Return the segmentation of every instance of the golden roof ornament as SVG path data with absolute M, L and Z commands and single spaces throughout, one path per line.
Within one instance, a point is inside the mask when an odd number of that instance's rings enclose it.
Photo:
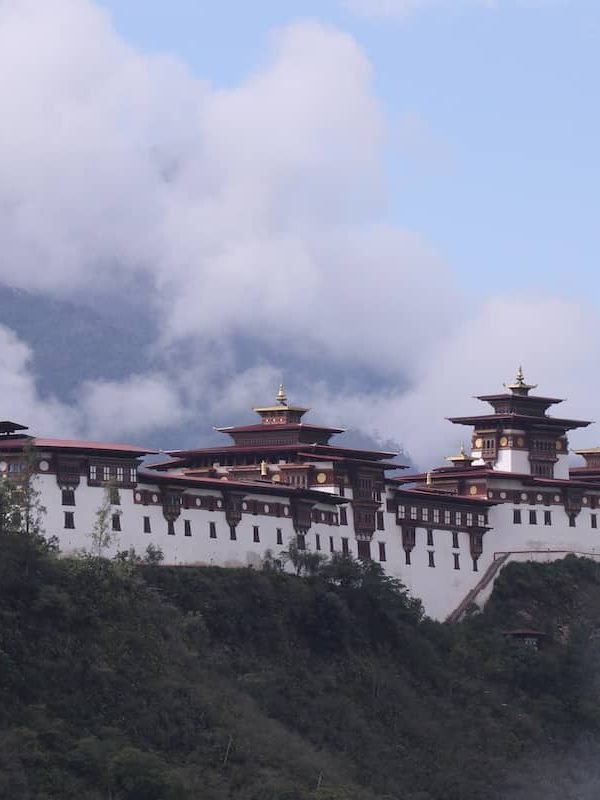
M 506 388 L 510 390 L 515 394 L 527 395 L 530 390 L 537 388 L 537 384 L 527 384 L 525 380 L 522 366 L 519 366 L 515 380 L 515 382 L 511 384 L 503 384 Z
M 280 384 L 278 392 L 276 398 L 277 403 L 281 405 L 287 405 L 287 397 L 285 389 L 283 384 Z
M 268 477 L 268 469 L 267 462 L 263 459 L 260 463 L 260 476 L 263 478 Z
M 432 474 L 429 470 L 427 473 L 426 481 L 426 485 L 428 486 L 432 486 L 433 485 Z
M 458 455 L 451 456 L 446 458 L 446 460 L 452 463 L 456 466 L 461 465 L 466 466 L 470 466 L 474 460 L 474 459 L 471 455 L 467 455 L 465 451 L 464 442 L 461 442 L 460 451 Z

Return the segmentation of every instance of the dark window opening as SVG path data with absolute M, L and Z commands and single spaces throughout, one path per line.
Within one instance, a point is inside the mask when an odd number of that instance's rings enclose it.
M 379 555 L 379 561 L 384 563 L 387 559 L 386 558 L 386 546 L 384 542 L 380 542 L 378 543 Z
M 276 542 L 279 546 L 283 544 L 283 540 L 282 529 L 277 527 L 276 532 Z
M 411 551 L 409 550 L 405 550 L 405 564 L 407 565 L 411 565 Z
M 427 529 L 427 546 L 433 547 L 432 546 L 434 545 L 433 534 L 433 530 L 431 529 Z
M 591 514 L 590 521 L 591 519 L 591 527 L 595 529 L 596 527 L 597 529 L 597 515 L 595 514 Z
M 478 572 L 478 561 L 477 559 L 473 559 L 473 570 L 474 572 Z
M 329 538 L 329 548 L 331 553 L 335 552 L 334 543 L 334 539 L 331 535 Z
M 572 513 L 569 517 L 569 526 L 574 528 L 575 526 L 576 528 L 576 516 L 573 514 Z
M 519 509 L 514 509 L 513 512 L 513 524 L 521 524 L 521 510 Z
M 151 533 L 151 526 L 150 517 L 144 515 L 143 520 L 143 532 L 147 534 Z
M 120 494 L 119 489 L 115 487 L 111 487 L 109 490 L 110 500 L 111 505 L 120 505 Z
M 428 551 L 428 566 L 431 567 L 435 567 L 434 551 Z
M 365 541 L 359 540 L 357 546 L 357 552 L 359 560 L 367 561 L 371 561 L 371 547 L 369 541 Z
M 214 539 L 218 538 L 217 537 L 216 524 L 214 521 L 210 521 L 212 522 L 209 522 L 209 538 Z
M 168 529 L 167 531 L 168 535 L 175 535 L 175 526 L 173 521 L 168 521 Z
M 113 514 L 112 517 L 112 530 L 115 531 L 121 531 L 121 515 L 119 514 Z
M 64 512 L 64 529 L 75 529 L 74 512 Z
M 189 537 L 193 536 L 192 535 L 191 525 L 191 521 L 186 519 L 185 521 L 184 519 L 184 536 Z
M 259 543 L 260 539 L 259 526 L 253 526 L 253 540 L 255 543 Z
M 347 511 L 345 508 L 341 508 L 340 511 L 340 525 L 346 525 L 348 524 L 347 519 Z
M 232 525 L 230 525 L 230 540 L 234 541 L 237 540 L 237 536 L 236 527 Z
M 379 530 L 383 530 L 385 529 L 384 520 L 384 512 L 382 511 L 378 511 L 376 512 L 377 516 L 377 529 Z
M 537 523 L 537 512 L 534 510 L 530 510 L 529 513 L 529 524 L 534 525 L 538 524 Z
M 348 555 L 350 551 L 349 548 L 349 542 L 348 538 L 343 537 L 341 541 L 342 543 L 342 553 L 346 555 Z
M 452 535 L 452 548 L 457 549 L 459 548 L 459 541 L 458 532 L 453 530 Z
M 320 535 L 316 533 L 315 538 L 316 546 L 316 550 L 319 551 L 321 550 L 321 542 Z
M 546 510 L 545 512 L 544 510 L 544 525 L 548 525 L 547 526 L 552 524 L 551 511 Z
M 460 555 L 455 553 L 454 555 L 453 553 L 454 563 L 454 569 L 459 571 L 460 567 Z
M 62 505 L 67 506 L 76 506 L 75 499 L 75 491 L 71 489 L 62 489 Z

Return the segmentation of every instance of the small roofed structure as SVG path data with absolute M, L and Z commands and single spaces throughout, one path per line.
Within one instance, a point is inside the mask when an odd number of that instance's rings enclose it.
M 542 641 L 546 636 L 545 632 L 533 629 L 514 629 L 502 631 L 502 634 L 505 638 L 510 639 L 531 648 L 538 650 Z
M 454 467 L 470 467 L 473 463 L 475 459 L 473 456 L 466 454 L 464 446 L 464 443 L 461 443 L 459 454 L 452 456 L 446 457 L 447 461 L 453 464 Z

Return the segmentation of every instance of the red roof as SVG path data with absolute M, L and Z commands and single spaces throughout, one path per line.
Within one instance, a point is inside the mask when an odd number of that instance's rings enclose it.
M 216 428 L 215 430 L 228 434 L 242 432 L 267 432 L 270 430 L 282 431 L 291 430 L 312 430 L 332 433 L 330 434 L 344 433 L 345 429 L 339 428 L 335 428 L 319 425 L 303 423 L 258 423 L 252 425 Z
M 347 499 L 331 493 L 267 481 L 248 481 L 196 476 L 180 473 L 158 473 L 148 469 L 139 469 L 137 475 L 151 483 L 183 483 L 189 486 L 206 486 L 211 488 L 243 490 L 247 492 L 293 496 L 306 496 L 319 502 L 336 505 L 349 503 Z
M 4 441 L 0 437 L 0 450 L 21 450 L 25 444 L 30 444 L 36 448 L 55 450 L 91 451 L 134 454 L 140 456 L 157 452 L 157 451 L 128 444 L 100 442 L 80 440 L 56 439 L 36 437 L 22 437 Z
M 227 457 L 233 454 L 243 454 L 300 451 L 306 453 L 309 449 L 313 453 L 321 454 L 325 456 L 342 454 L 360 457 L 371 457 L 374 462 L 381 459 L 393 457 L 398 454 L 391 452 L 373 451 L 340 447 L 335 445 L 311 444 L 294 442 L 290 444 L 273 445 L 269 444 L 259 445 L 230 445 L 226 447 L 217 447 L 167 451 L 167 454 L 179 459 L 198 457 L 205 455 L 222 455 Z
M 538 416 L 510 413 L 498 414 L 478 415 L 458 417 L 449 417 L 446 419 L 455 424 L 474 425 L 484 422 L 505 422 L 510 424 L 521 423 L 547 426 L 553 428 L 558 427 L 568 429 L 586 427 L 593 423 L 586 421 L 557 418 L 546 416 Z

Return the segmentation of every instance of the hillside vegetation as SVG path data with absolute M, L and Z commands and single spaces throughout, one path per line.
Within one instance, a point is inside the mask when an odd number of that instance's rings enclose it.
M 466 800 L 495 797 L 535 797 L 560 759 L 571 764 L 569 774 L 551 775 L 563 798 L 583 798 L 578 757 L 593 760 L 600 719 L 597 687 L 596 628 L 599 618 L 600 572 L 596 564 L 573 558 L 551 565 L 512 565 L 503 570 L 486 613 L 453 627 L 424 620 L 420 606 L 374 564 L 363 565 L 342 557 L 321 566 L 316 576 L 300 578 L 275 571 L 174 568 L 96 558 L 60 559 L 38 536 L 0 534 L 0 797 L 17 800 L 182 800 L 193 797 L 205 800 Z M 547 631 L 547 644 L 538 652 L 506 640 L 501 630 L 524 625 Z

